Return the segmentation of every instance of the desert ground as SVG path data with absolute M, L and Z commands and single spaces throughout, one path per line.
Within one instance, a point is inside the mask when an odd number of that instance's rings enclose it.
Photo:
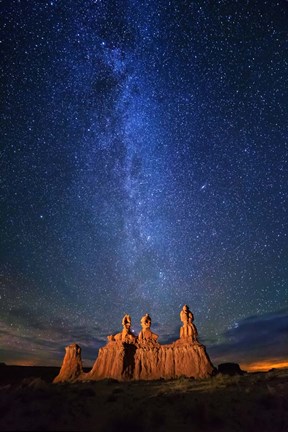
M 267 431 L 288 432 L 288 369 L 273 370 L 266 373 L 258 373 L 230 376 L 219 374 L 208 379 L 198 380 L 183 378 L 167 381 L 118 382 L 114 380 L 106 380 L 95 382 L 87 382 L 52 384 L 52 380 L 60 370 L 56 368 L 26 368 L 6 366 L 0 370 L 0 430 L 73 431 L 101 431 L 105 432 L 138 431 L 213 431 L 246 432 Z

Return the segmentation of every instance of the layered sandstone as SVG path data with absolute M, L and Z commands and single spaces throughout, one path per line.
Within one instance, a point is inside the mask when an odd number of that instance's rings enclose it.
M 158 336 L 151 331 L 151 318 L 147 313 L 141 320 L 142 329 L 137 338 L 131 331 L 131 319 L 129 315 L 125 315 L 122 321 L 123 331 L 115 335 L 108 336 L 108 343 L 99 350 L 98 356 L 92 369 L 89 373 L 82 373 L 81 351 L 77 345 L 72 345 L 66 348 L 66 353 L 60 373 L 53 382 L 80 380 L 101 380 L 107 378 L 112 378 L 120 381 L 170 379 L 181 377 L 198 378 L 205 378 L 211 376 L 215 370 L 206 352 L 205 346 L 199 343 L 197 330 L 193 322 L 194 317 L 186 304 L 179 315 L 183 324 L 180 330 L 180 339 L 170 344 L 162 345 L 158 343 Z
M 99 350 L 98 357 L 91 371 L 81 379 L 96 380 L 100 380 L 104 378 L 112 378 L 120 381 L 131 380 L 144 380 L 171 379 L 183 376 L 191 378 L 205 378 L 213 374 L 214 368 L 207 354 L 204 346 L 199 343 L 179 340 L 171 344 L 163 345 L 154 342 L 129 344 L 126 343 L 110 341 L 107 345 Z
M 57 377 L 53 381 L 54 383 L 61 382 L 70 381 L 74 381 L 78 380 L 83 373 L 82 361 L 81 354 L 81 350 L 80 346 L 74 343 L 66 347 L 65 350 L 66 351 L 62 365 L 59 373 Z
M 213 373 L 214 368 L 205 350 L 204 346 L 198 343 L 186 343 L 180 340 L 173 343 L 172 344 L 152 347 L 139 346 L 136 352 L 135 359 L 135 364 L 134 379 L 148 380 L 151 379 L 171 379 L 183 376 L 191 378 L 205 378 L 209 376 Z

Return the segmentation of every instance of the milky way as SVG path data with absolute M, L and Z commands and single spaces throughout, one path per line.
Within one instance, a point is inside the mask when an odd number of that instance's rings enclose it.
M 287 28 L 288 10 L 286 1 L 201 1 L 71 0 L 37 1 L 12 0 L 4 2 L 1 44 L 4 61 L 1 70 L 2 79 L 1 210 L 1 284 L 0 288 L 1 340 L 0 361 L 46 363 L 59 362 L 66 344 L 76 341 L 81 345 L 87 360 L 93 360 L 108 334 L 119 331 L 123 314 L 129 313 L 137 333 L 141 316 L 148 312 L 152 318 L 152 326 L 163 342 L 178 337 L 180 308 L 187 302 L 193 312 L 200 336 L 221 358 L 221 351 L 229 358 L 229 342 L 233 341 L 233 360 L 239 356 L 248 362 L 270 358 L 275 347 L 262 345 L 257 355 L 249 350 L 243 355 L 245 337 L 251 334 L 250 322 L 257 323 L 278 343 L 277 358 L 287 358 L 288 284 L 287 222 L 288 162 L 287 129 Z

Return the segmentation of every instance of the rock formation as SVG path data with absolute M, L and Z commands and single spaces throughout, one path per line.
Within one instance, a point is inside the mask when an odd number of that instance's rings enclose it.
M 135 342 L 136 338 L 136 337 L 131 331 L 131 319 L 130 315 L 126 314 L 123 318 L 122 321 L 123 331 L 119 333 L 113 336 L 113 335 L 108 336 L 108 341 L 119 341 L 128 343 Z
M 54 383 L 61 382 L 70 381 L 74 381 L 78 379 L 83 373 L 81 354 L 81 348 L 75 343 L 70 345 L 65 348 L 66 352 L 64 358 L 60 371 L 57 377 L 53 381 Z
M 227 362 L 229 363 L 223 363 L 218 365 L 218 373 L 220 373 L 224 375 L 228 375 L 232 376 L 237 375 L 244 375 L 246 372 L 241 369 L 239 364 L 237 363 Z
M 198 332 L 195 325 L 193 324 L 194 318 L 193 313 L 192 313 L 187 305 L 184 305 L 180 313 L 180 318 L 183 323 L 183 325 L 180 329 L 180 338 L 188 341 L 188 340 L 192 342 L 198 342 Z
M 112 378 L 120 381 L 133 380 L 144 380 L 171 379 L 181 377 L 206 378 L 213 374 L 215 370 L 203 345 L 198 342 L 198 333 L 193 321 L 193 314 L 185 304 L 179 316 L 183 324 L 180 330 L 180 339 L 170 344 L 162 345 L 158 343 L 158 336 L 151 331 L 151 317 L 147 313 L 141 320 L 142 329 L 137 339 L 131 331 L 131 318 L 128 314 L 124 316 L 122 321 L 123 331 L 114 335 L 108 336 L 108 343 L 99 350 L 98 356 L 93 367 L 89 373 L 82 373 L 82 363 L 78 356 L 76 361 L 75 351 L 71 350 L 74 345 L 66 348 L 66 354 L 59 375 L 55 378 L 54 382 L 69 380 L 99 380 L 107 378 Z M 81 362 L 81 368 L 78 367 Z
M 149 314 L 144 314 L 146 315 L 141 318 L 141 325 L 142 329 L 138 337 L 138 341 L 141 342 L 152 340 L 152 341 L 157 342 L 158 338 L 158 335 L 154 333 L 150 330 L 151 324 L 151 316 L 150 318 Z

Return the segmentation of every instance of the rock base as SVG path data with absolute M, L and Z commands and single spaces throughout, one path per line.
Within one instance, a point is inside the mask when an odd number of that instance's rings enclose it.
M 184 305 L 180 313 L 180 318 L 183 324 L 180 330 L 180 339 L 170 344 L 162 345 L 158 343 L 158 335 L 151 331 L 151 316 L 147 313 L 140 319 L 142 329 L 137 338 L 131 331 L 131 317 L 127 313 L 122 320 L 122 332 L 108 336 L 108 342 L 105 347 L 100 348 L 98 356 L 93 367 L 89 373 L 83 373 L 80 347 L 75 344 L 66 347 L 66 354 L 59 374 L 53 382 L 112 379 L 120 381 L 141 380 L 175 379 L 181 377 L 196 378 L 206 378 L 213 375 L 216 371 L 209 358 L 204 345 L 200 344 L 198 340 L 198 331 L 193 323 L 194 317 L 188 306 Z
M 196 378 L 206 378 L 214 374 L 215 369 L 210 360 L 207 354 L 204 346 L 197 342 L 193 342 L 190 340 L 180 339 L 173 343 L 166 345 L 161 345 L 155 341 L 149 340 L 139 343 L 127 343 L 120 341 L 109 341 L 106 346 L 100 348 L 98 356 L 92 369 L 87 373 L 83 373 L 82 366 L 82 361 L 80 366 L 79 358 L 76 359 L 77 349 L 72 345 L 66 348 L 66 354 L 59 375 L 55 378 L 54 382 L 72 381 L 100 380 L 110 378 L 120 381 L 141 380 L 175 379 L 181 377 Z
M 91 371 L 81 378 L 86 380 L 100 380 L 106 378 L 112 378 L 120 381 L 133 380 L 143 380 L 174 379 L 182 376 L 192 378 L 206 378 L 213 374 L 215 369 L 210 360 L 207 354 L 204 346 L 196 342 L 194 343 L 181 339 L 169 345 L 161 345 L 152 341 L 144 342 L 140 344 L 128 344 L 111 341 L 104 347 L 99 350 L 98 357 Z

